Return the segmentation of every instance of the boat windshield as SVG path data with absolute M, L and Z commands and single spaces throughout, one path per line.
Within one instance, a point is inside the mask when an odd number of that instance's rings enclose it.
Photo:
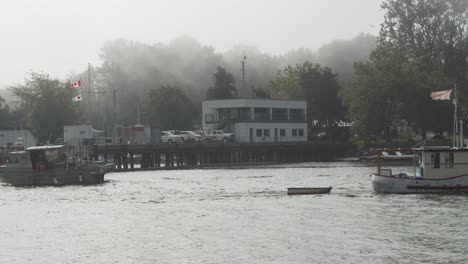
M 55 146 L 41 146 L 31 147 L 27 149 L 31 163 L 32 168 L 35 170 L 45 170 L 51 168 L 67 168 L 74 167 L 87 164 L 89 160 L 92 156 L 92 149 L 90 146 L 74 145 L 57 145 Z

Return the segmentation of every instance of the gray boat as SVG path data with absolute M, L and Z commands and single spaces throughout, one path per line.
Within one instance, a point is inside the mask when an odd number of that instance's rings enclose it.
M 330 192 L 332 188 L 333 187 L 294 187 L 290 188 L 287 188 L 287 194 L 290 195 L 299 195 L 318 194 L 326 194 Z
M 24 151 L 19 151 L 3 153 L 0 158 L 0 182 L 16 186 L 51 186 L 74 185 L 85 185 L 98 184 L 104 182 L 104 175 L 109 172 L 113 171 L 115 167 L 114 163 L 106 164 L 102 161 L 96 161 L 92 160 L 93 155 L 92 150 L 92 146 L 78 145 L 51 145 L 49 146 L 37 146 L 28 148 Z

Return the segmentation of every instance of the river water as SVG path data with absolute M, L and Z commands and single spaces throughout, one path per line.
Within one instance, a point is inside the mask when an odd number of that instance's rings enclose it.
M 355 163 L 306 163 L 300 164 L 238 169 L 217 169 L 113 173 L 106 175 L 107 184 L 85 187 L 75 186 L 63 187 L 19 188 L 0 185 L 0 263 L 468 263 L 468 195 L 380 195 L 373 192 L 368 175 L 375 169 Z M 286 187 L 302 187 L 333 186 L 332 192 L 326 195 L 286 196 Z

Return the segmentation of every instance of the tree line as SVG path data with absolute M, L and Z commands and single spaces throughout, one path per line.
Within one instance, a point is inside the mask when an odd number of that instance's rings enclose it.
M 238 97 L 241 84 L 240 58 L 247 54 L 246 89 L 250 98 L 301 99 L 307 101 L 309 136 L 320 131 L 329 131 L 343 124 L 351 125 L 353 140 L 368 142 L 382 140 L 391 141 L 395 127 L 404 125 L 424 137 L 429 130 L 449 131 L 452 122 L 450 118 L 451 104 L 444 102 L 432 101 L 429 95 L 431 91 L 451 89 L 456 82 L 458 89 L 459 101 L 463 103 L 467 95 L 468 17 L 468 2 L 461 0 L 385 0 L 382 5 L 385 15 L 378 37 L 362 34 L 348 41 L 335 41 L 324 46 L 315 53 L 305 49 L 298 49 L 279 56 L 265 54 L 253 47 L 240 46 L 224 53 L 217 53 L 213 47 L 202 45 L 189 37 L 181 37 L 168 44 L 148 45 L 121 39 L 109 42 L 101 50 L 102 65 L 91 67 L 91 80 L 87 85 L 88 72 L 84 71 L 73 78 L 82 80 L 85 85 L 81 91 L 70 88 L 70 80 L 64 81 L 45 74 L 34 73 L 26 79 L 25 83 L 10 88 L 18 100 L 14 107 L 6 105 L 5 100 L 0 100 L 0 120 L 3 127 L 13 127 L 34 128 L 41 141 L 49 141 L 60 136 L 63 125 L 88 123 L 99 129 L 111 127 L 115 124 L 135 124 L 139 112 L 141 123 L 164 129 L 191 129 L 201 126 L 201 101 L 205 99 Z M 72 103 L 71 98 L 80 92 L 85 99 L 79 103 Z

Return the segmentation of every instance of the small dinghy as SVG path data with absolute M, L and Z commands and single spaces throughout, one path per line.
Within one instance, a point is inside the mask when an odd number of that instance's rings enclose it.
M 319 194 L 326 194 L 330 192 L 332 188 L 333 187 L 297 187 L 293 188 L 287 188 L 287 194 L 290 195 L 300 195 Z

